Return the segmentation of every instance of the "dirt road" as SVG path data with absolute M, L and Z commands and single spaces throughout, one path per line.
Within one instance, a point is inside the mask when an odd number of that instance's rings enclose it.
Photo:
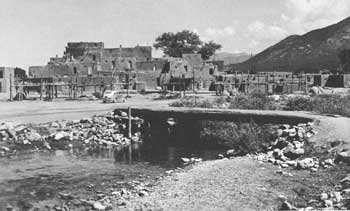
M 126 103 L 103 103 L 99 100 L 93 101 L 83 100 L 85 101 L 68 101 L 61 99 L 56 100 L 52 102 L 42 101 L 37 100 L 33 101 L 24 101 L 20 102 L 16 101 L 12 102 L 8 102 L 0 101 L 0 122 L 6 122 L 8 121 L 16 123 L 36 123 L 63 120 L 73 120 L 88 117 L 97 114 L 104 114 L 113 110 L 119 107 L 151 106 L 158 106 L 167 105 L 169 101 L 152 101 L 153 96 L 132 95 L 134 96 L 128 99 Z

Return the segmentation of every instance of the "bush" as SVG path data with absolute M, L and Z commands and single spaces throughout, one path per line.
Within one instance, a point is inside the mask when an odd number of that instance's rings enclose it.
M 313 102 L 311 98 L 303 97 L 299 97 L 299 96 L 297 97 L 289 98 L 287 101 L 285 110 L 298 111 L 304 110 L 305 111 L 311 111 L 312 109 L 312 104 Z
M 265 110 L 277 110 L 277 105 L 272 98 L 264 94 L 258 93 L 254 93 L 247 95 L 243 94 L 239 94 L 229 98 L 220 97 L 213 100 L 206 99 L 204 100 L 196 100 L 192 97 L 183 98 L 173 103 L 169 104 L 170 106 L 179 107 L 191 107 L 214 108 L 222 108 L 225 103 L 229 103 L 228 108 L 232 109 Z M 286 99 L 284 110 L 295 111 L 310 111 L 319 113 L 324 114 L 336 114 L 348 117 L 350 117 L 350 96 L 332 95 L 321 95 L 312 97 L 304 96 L 299 96 Z
M 323 96 L 318 96 L 313 99 L 312 107 L 311 111 L 313 111 L 325 114 L 335 114 L 342 115 L 348 117 L 350 117 L 350 96 L 332 95 L 325 95 Z
M 212 145 L 224 147 L 234 149 L 241 154 L 245 154 L 253 152 L 261 152 L 266 151 L 267 147 L 270 146 L 275 139 L 276 138 L 273 134 L 271 129 L 267 126 L 258 126 L 255 122 L 245 123 L 237 123 L 225 121 L 201 121 L 201 127 L 200 138 L 204 145 Z
M 285 110 L 292 110 L 290 111 L 298 110 L 311 111 L 323 114 L 336 114 L 345 116 L 350 117 L 350 96 L 332 95 L 318 95 L 320 96 L 315 96 L 311 98 L 300 97 L 296 97 L 288 99 L 287 101 Z
M 230 100 L 230 104 L 229 108 L 234 109 L 246 109 L 253 110 L 251 109 L 258 110 L 274 110 L 276 109 L 275 102 L 270 98 L 267 95 L 259 93 L 253 93 L 249 95 L 240 94 L 235 96 Z

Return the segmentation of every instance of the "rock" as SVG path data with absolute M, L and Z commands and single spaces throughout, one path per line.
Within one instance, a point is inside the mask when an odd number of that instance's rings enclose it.
M 289 160 L 291 161 L 286 161 L 284 162 L 290 166 L 296 167 L 297 165 L 297 161 Z
M 298 141 L 294 141 L 292 142 L 296 149 L 301 148 L 303 148 L 304 144 L 303 142 Z
M 12 205 L 8 204 L 6 206 L 6 211 L 13 211 L 14 209 Z
M 276 161 L 274 158 L 270 158 L 269 157 L 268 162 L 273 163 L 277 162 Z
M 228 150 L 226 152 L 226 156 L 228 157 L 232 157 L 236 155 L 237 154 L 235 150 L 233 149 Z
M 295 137 L 297 134 L 297 132 L 295 128 L 292 128 L 288 130 L 288 135 L 291 137 Z
M 283 154 L 282 150 L 278 149 L 279 148 L 274 149 L 272 156 L 273 155 L 276 159 L 279 159 Z
M 346 188 L 348 189 L 343 189 L 342 192 L 344 194 L 350 194 L 350 188 Z
M 320 200 L 324 201 L 328 199 L 328 194 L 326 193 L 321 193 L 320 196 Z
M 164 173 L 168 174 L 171 174 L 175 171 L 173 170 L 169 170 Z
M 277 129 L 276 133 L 277 137 L 278 137 L 282 136 L 283 132 L 283 130 L 281 129 Z
M 106 206 L 105 206 L 99 202 L 94 202 L 93 204 L 93 208 L 97 210 L 105 210 L 106 208 Z
M 181 158 L 182 162 L 187 163 L 189 163 L 191 160 L 188 158 Z
M 51 122 L 51 127 L 56 128 L 56 129 L 60 128 L 60 124 L 57 122 Z
M 350 188 L 350 174 L 347 175 L 347 176 L 340 181 L 342 188 L 345 189 Z
M 48 142 L 45 141 L 43 144 L 43 145 L 46 149 L 51 150 L 51 147 Z
M 324 160 L 324 163 L 331 166 L 335 164 L 334 163 L 333 159 L 329 158 L 329 159 Z
M 307 169 L 313 167 L 314 165 L 315 164 L 313 159 L 311 158 L 306 158 L 302 160 L 298 160 L 297 162 L 297 166 L 302 169 Z
M 82 202 L 78 199 L 75 199 L 71 200 L 71 203 L 76 206 L 80 205 L 81 203 Z
M 341 193 L 336 191 L 337 192 L 334 192 L 332 193 L 334 197 L 333 200 L 334 202 L 338 203 L 342 201 L 343 200 L 343 196 L 342 198 Z
M 337 163 L 342 162 L 346 163 L 350 163 L 350 152 L 348 149 L 347 151 L 337 152 L 336 156 L 335 157 L 335 162 Z
M 141 197 L 147 196 L 150 194 L 146 191 L 144 190 L 140 190 L 142 191 L 139 191 L 138 195 Z
M 314 167 L 311 167 L 310 170 L 312 172 L 316 172 L 318 169 Z
M 286 147 L 287 145 L 288 147 L 289 142 L 288 142 L 286 137 L 279 137 L 276 141 L 274 145 L 274 148 L 282 149 Z
M 69 136 L 69 134 L 63 131 L 59 131 L 61 132 L 56 133 L 54 137 L 55 140 L 58 141 L 64 138 L 68 138 Z
M 287 147 L 282 151 L 284 151 L 284 155 L 289 158 L 293 160 L 298 158 L 302 156 L 305 152 L 303 148 L 296 148 L 296 149 L 293 147 L 287 146 L 289 147 Z
M 25 145 L 28 145 L 32 143 L 28 140 L 24 140 L 21 142 Z
M 65 200 L 71 200 L 75 198 L 69 193 L 61 192 L 59 194 L 60 198 L 64 199 Z
M 218 154 L 217 157 L 219 159 L 223 159 L 224 157 L 224 155 L 222 154 Z
M 280 211 L 281 210 L 296 210 L 298 209 L 289 203 L 290 202 L 284 201 L 282 204 Z
M 5 146 L 1 146 L 0 149 L 6 152 L 9 152 L 11 150 L 9 148 Z
M 333 202 L 330 200 L 325 200 L 324 202 L 324 206 L 327 207 L 333 207 Z
M 110 195 L 117 196 L 119 196 L 117 197 L 121 196 L 121 193 L 118 191 L 114 191 L 110 193 L 112 194 Z
M 42 137 L 39 133 L 35 132 L 30 132 L 26 137 L 29 141 L 33 142 L 34 141 L 41 141 L 42 139 Z
M 280 166 L 283 168 L 288 168 L 289 166 L 289 165 L 285 163 L 281 163 Z

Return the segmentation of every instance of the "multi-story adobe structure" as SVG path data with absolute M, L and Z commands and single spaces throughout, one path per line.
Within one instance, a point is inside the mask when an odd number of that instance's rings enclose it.
M 15 96 L 16 90 L 17 89 L 15 85 L 17 80 L 20 79 L 22 79 L 26 77 L 25 71 L 19 68 L 5 67 L 0 67 L 0 99 L 2 100 L 6 100 L 11 99 Z

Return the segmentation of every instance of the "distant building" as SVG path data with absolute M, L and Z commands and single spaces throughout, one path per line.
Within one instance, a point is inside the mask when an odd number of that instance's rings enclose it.
M 11 96 L 10 95 L 12 90 L 12 97 L 14 97 L 16 90 L 15 85 L 15 81 L 23 78 L 26 77 L 25 71 L 19 68 L 5 67 L 0 67 L 0 99 L 4 100 L 10 99 Z
M 69 42 L 65 48 L 65 51 L 62 58 L 58 56 L 51 58 L 47 65 L 43 66 L 35 66 L 29 67 L 29 77 L 53 77 L 76 76 L 111 76 L 114 72 L 130 70 L 136 70 L 139 62 L 142 63 L 147 62 L 152 63 L 152 46 L 137 46 L 133 48 L 104 48 L 104 42 Z
M 200 54 L 185 54 L 180 58 L 169 58 L 167 63 L 164 66 L 161 74 L 159 78 L 159 85 L 166 89 L 173 90 L 180 90 L 184 89 L 188 90 L 192 89 L 199 90 L 208 90 L 210 86 L 215 80 L 215 76 L 218 72 L 218 67 L 210 61 L 203 61 Z

